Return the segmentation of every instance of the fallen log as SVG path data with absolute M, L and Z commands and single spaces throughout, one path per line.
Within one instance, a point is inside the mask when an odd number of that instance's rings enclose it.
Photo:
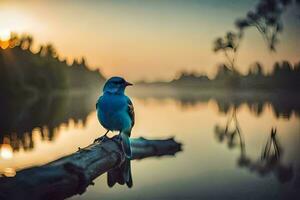
M 112 138 L 105 138 L 101 141 L 96 142 L 84 148 L 79 148 L 79 150 L 72 154 L 51 162 L 42 166 L 34 167 L 19 171 L 15 177 L 4 177 L 0 178 L 0 199 L 10 199 L 14 200 L 29 199 L 33 200 L 42 199 L 64 199 L 74 195 L 84 193 L 86 189 L 89 185 L 93 185 L 93 180 L 102 174 L 113 168 L 122 164 L 125 160 L 125 155 L 117 137 L 116 136 Z M 131 139 L 132 155 L 132 159 L 142 159 L 147 157 L 169 155 L 175 155 L 176 152 L 181 151 L 181 144 L 176 142 L 173 138 L 162 140 L 147 140 L 143 138 L 139 138 L 135 139 Z

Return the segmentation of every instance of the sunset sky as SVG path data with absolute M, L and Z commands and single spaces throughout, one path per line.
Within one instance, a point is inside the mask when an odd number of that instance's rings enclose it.
M 130 80 L 155 80 L 160 79 L 167 80 L 172 79 L 177 72 L 184 69 L 213 75 L 217 65 L 224 60 L 222 54 L 216 54 L 212 51 L 214 38 L 224 35 L 227 31 L 234 30 L 234 21 L 238 18 L 244 16 L 248 10 L 254 7 L 257 1 L 249 0 L 211 0 L 185 1 L 173 0 L 151 1 L 135 0 L 89 1 L 29 1 L 0 0 L 0 30 L 9 30 L 20 33 L 26 32 L 32 34 L 37 44 L 53 43 L 61 57 L 65 57 L 69 60 L 85 56 L 89 65 L 93 68 L 100 68 L 105 76 L 121 75 Z M 238 60 L 239 69 L 243 72 L 247 71 L 249 65 L 257 60 L 265 65 L 266 71 L 270 71 L 273 63 L 285 59 L 294 63 L 300 60 L 300 20 L 297 16 L 295 7 L 291 7 L 284 15 L 285 28 L 283 33 L 280 37 L 280 42 L 276 53 L 270 53 L 261 36 L 253 29 L 249 29 L 246 33 L 246 37 L 242 44 Z

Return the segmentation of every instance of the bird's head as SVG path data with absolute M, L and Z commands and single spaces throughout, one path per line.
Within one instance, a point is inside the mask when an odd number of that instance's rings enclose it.
M 125 90 L 126 87 L 129 86 L 133 85 L 125 80 L 124 78 L 120 77 L 111 77 L 111 78 L 107 80 L 104 86 L 103 91 L 105 93 L 107 92 L 113 94 L 123 94 Z

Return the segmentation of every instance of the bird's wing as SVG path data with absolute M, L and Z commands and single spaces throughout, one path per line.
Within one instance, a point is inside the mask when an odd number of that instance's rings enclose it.
M 128 107 L 127 111 L 130 117 L 132 122 L 131 123 L 131 127 L 133 127 L 135 123 L 135 117 L 134 108 L 132 103 L 130 99 L 128 97 Z
M 96 103 L 96 108 L 97 110 L 99 105 L 100 99 L 103 97 L 101 96 L 100 96 Z

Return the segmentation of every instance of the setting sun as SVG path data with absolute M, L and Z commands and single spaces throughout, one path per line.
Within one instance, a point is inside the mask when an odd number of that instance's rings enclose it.
M 11 31 L 8 29 L 3 29 L 1 30 L 0 31 L 0 40 L 4 41 L 8 41 L 10 39 L 11 35 Z

